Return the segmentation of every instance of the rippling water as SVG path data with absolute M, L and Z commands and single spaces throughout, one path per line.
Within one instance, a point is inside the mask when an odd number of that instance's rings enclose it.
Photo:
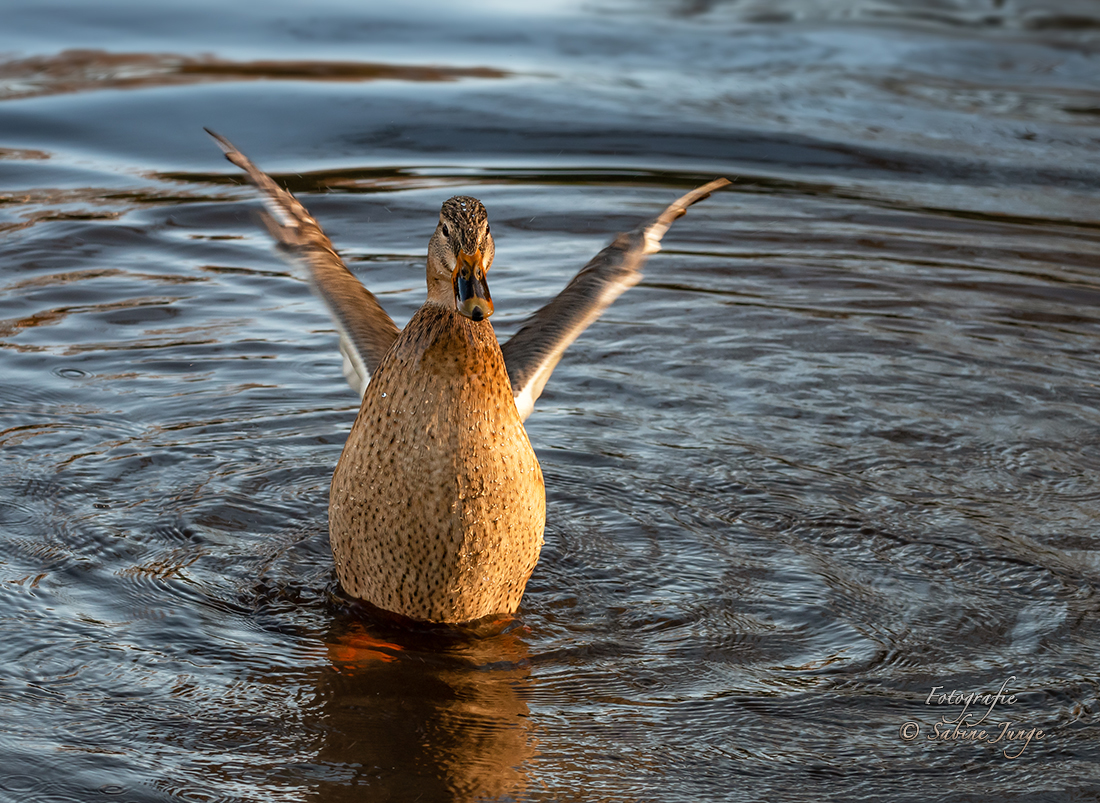
M 16 801 L 409 800 L 1090 800 L 1100 795 L 1098 539 L 1100 508 L 1100 15 L 1094 2 L 1006 0 L 556 3 L 524 13 L 508 4 L 220 3 L 16 3 L 5 8 L 0 55 L 0 799 Z M 497 241 L 494 324 L 505 337 L 607 241 L 701 181 L 723 174 L 736 181 L 675 224 L 640 286 L 626 294 L 565 356 L 527 426 L 548 481 L 547 544 L 516 622 L 489 632 L 401 631 L 359 612 L 337 590 L 326 535 L 327 484 L 358 405 L 341 376 L 334 329 L 300 274 L 279 260 L 256 219 L 257 199 L 200 128 L 222 132 L 298 193 L 401 325 L 422 301 L 425 246 L 442 199 L 462 191 L 486 202 Z M 1015 734 L 994 745 L 950 737 L 964 704 L 929 697 L 932 689 L 1013 693 L 986 720 Z

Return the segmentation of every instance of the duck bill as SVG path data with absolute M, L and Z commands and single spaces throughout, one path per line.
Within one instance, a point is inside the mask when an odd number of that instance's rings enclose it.
M 493 304 L 486 280 L 486 274 L 481 250 L 477 250 L 473 254 L 459 253 L 455 270 L 452 277 L 457 311 L 471 320 L 479 321 L 489 318 L 493 312 Z

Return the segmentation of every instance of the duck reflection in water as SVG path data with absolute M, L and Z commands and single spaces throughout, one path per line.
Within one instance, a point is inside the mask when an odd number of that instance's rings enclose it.
M 524 698 L 531 682 L 526 647 L 519 628 L 495 626 L 468 630 L 446 626 L 380 627 L 369 617 L 338 616 L 326 639 L 330 664 L 318 674 L 315 701 L 304 710 L 304 728 L 324 738 L 314 760 L 318 765 L 335 769 L 333 780 L 316 783 L 312 799 L 320 801 L 402 800 L 465 801 L 521 797 L 528 784 L 526 772 L 535 755 L 535 743 L 529 730 L 528 708 Z
M 496 252 L 485 208 L 477 198 L 459 195 L 444 202 L 427 250 L 427 300 L 401 332 L 373 296 L 348 270 L 317 222 L 296 199 L 223 138 L 210 132 L 232 163 L 242 168 L 263 194 L 268 229 L 278 242 L 307 266 L 315 289 L 328 306 L 340 331 L 346 375 L 363 400 L 332 481 L 329 506 L 330 539 L 340 584 L 349 595 L 412 620 L 456 624 L 516 611 L 541 550 L 545 520 L 545 494 L 541 469 L 522 425 L 564 351 L 624 290 L 639 282 L 646 257 L 656 252 L 667 229 L 690 205 L 730 182 L 720 178 L 683 195 L 653 220 L 615 238 L 553 300 L 536 312 L 502 348 L 489 321 L 494 309 L 486 278 Z

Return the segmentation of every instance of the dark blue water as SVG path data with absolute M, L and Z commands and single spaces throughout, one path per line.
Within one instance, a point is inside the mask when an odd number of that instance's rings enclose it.
M 8 3 L 0 39 L 0 799 L 15 801 L 536 800 L 540 801 L 1087 800 L 1099 799 L 1100 359 L 1100 13 L 1094 3 L 961 0 L 829 3 L 563 2 L 524 12 L 509 4 Z M 566 354 L 527 425 L 548 483 L 547 543 L 516 622 L 502 632 L 406 631 L 372 619 L 338 592 L 327 541 L 327 485 L 358 405 L 342 378 L 334 328 L 300 272 L 280 260 L 256 219 L 257 199 L 201 129 L 220 131 L 296 191 L 400 325 L 424 300 L 423 257 L 442 199 L 461 192 L 485 201 L 496 240 L 494 323 L 502 337 L 558 290 L 610 238 L 717 174 L 736 180 L 674 225 L 640 285 L 623 296 Z M 936 694 L 1005 691 L 979 727 L 980 710 Z

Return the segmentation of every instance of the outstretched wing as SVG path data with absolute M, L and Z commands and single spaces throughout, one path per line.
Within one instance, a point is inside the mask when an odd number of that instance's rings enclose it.
M 654 219 L 630 232 L 619 234 L 612 243 L 597 254 L 570 282 L 559 295 L 531 316 L 502 349 L 517 406 L 522 421 L 529 416 L 549 377 L 569 345 L 624 291 L 639 282 L 646 257 L 660 250 L 661 239 L 673 221 L 684 214 L 689 206 L 707 197 L 714 191 L 730 183 L 726 178 L 720 178 L 698 188 L 681 197 Z
M 266 211 L 263 218 L 271 234 L 284 249 L 304 262 L 308 268 L 313 288 L 326 304 L 339 330 L 341 352 L 344 358 L 344 376 L 362 397 L 370 377 L 398 335 L 399 329 L 375 298 L 348 269 L 317 222 L 289 191 L 282 188 L 269 176 L 260 170 L 227 140 L 209 129 L 205 129 L 218 143 L 231 163 L 243 169 L 251 180 L 262 192 Z

